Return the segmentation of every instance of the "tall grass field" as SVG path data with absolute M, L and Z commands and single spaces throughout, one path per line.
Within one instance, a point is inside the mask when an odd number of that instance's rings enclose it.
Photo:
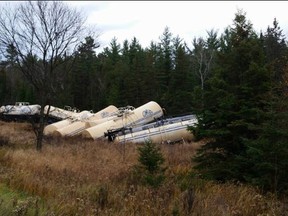
M 35 136 L 30 123 L 0 122 L 0 215 L 59 215 L 68 216 L 72 215 L 87 216 L 97 215 L 102 216 L 108 215 L 131 216 L 191 215 L 204 216 L 257 216 L 288 215 L 288 206 L 285 200 L 278 198 L 272 194 L 262 194 L 260 190 L 247 185 L 228 183 L 223 184 L 202 180 L 194 174 L 192 158 L 204 142 L 185 142 L 174 144 L 157 144 L 164 158 L 165 174 L 165 179 L 159 187 L 151 187 L 142 183 L 137 176 L 142 174 L 135 175 L 135 167 L 138 163 L 139 153 L 138 149 L 142 144 L 125 143 L 121 144 L 105 141 L 92 141 L 84 140 L 79 137 L 67 138 L 44 137 L 43 148 L 41 152 L 36 151 Z

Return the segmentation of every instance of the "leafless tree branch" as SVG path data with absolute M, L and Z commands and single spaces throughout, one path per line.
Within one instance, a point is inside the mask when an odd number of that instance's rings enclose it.
M 64 2 L 58 1 L 38 1 L 28 1 L 20 3 L 13 9 L 9 6 L 0 8 L 0 50 L 4 54 L 8 46 L 12 45 L 15 49 L 16 53 L 15 62 L 20 70 L 33 85 L 38 92 L 41 99 L 39 103 L 41 106 L 41 113 L 44 119 L 44 106 L 49 104 L 51 100 L 61 85 L 59 81 L 66 71 L 59 71 L 58 67 L 65 62 L 66 58 L 65 54 L 69 54 L 69 49 L 73 54 L 80 42 L 84 40 L 87 29 L 84 25 L 86 19 L 78 10 L 69 8 Z M 43 133 L 43 124 L 37 134 L 37 140 Z

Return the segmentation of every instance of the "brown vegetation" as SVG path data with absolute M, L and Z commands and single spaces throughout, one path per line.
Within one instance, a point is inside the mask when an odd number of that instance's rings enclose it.
M 122 145 L 115 143 L 88 141 L 77 138 L 46 138 L 41 152 L 35 151 L 35 137 L 30 125 L 23 123 L 8 123 L 0 122 L 0 160 L 1 164 L 0 183 L 5 184 L 10 188 L 19 191 L 23 191 L 33 197 L 41 197 L 45 202 L 47 214 L 62 215 L 172 215 L 258 215 L 288 215 L 283 203 L 278 200 L 272 195 L 261 195 L 257 189 L 248 186 L 231 184 L 218 184 L 191 177 L 192 166 L 191 159 L 200 143 L 185 143 L 170 145 L 160 145 L 165 160 L 166 172 L 166 180 L 160 188 L 154 189 L 142 185 L 131 175 L 133 166 L 137 164 L 138 156 L 137 145 L 129 143 Z

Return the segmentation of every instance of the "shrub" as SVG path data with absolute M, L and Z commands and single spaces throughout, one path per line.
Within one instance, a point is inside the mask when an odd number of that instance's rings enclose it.
M 147 141 L 144 145 L 139 147 L 138 150 L 139 155 L 138 160 L 139 164 L 135 166 L 134 170 L 136 175 L 144 185 L 148 185 L 156 188 L 160 186 L 163 182 L 165 179 L 164 171 L 165 173 L 166 168 L 162 167 L 163 164 L 165 160 L 160 150 L 160 148 L 150 141 Z

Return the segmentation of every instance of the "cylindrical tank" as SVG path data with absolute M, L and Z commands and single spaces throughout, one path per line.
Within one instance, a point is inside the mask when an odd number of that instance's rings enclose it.
M 5 105 L 7 106 L 2 106 L 1 109 L 2 112 L 3 110 L 3 113 L 8 113 L 12 110 L 14 106 L 12 105 Z
M 3 106 L 3 112 L 4 112 L 9 115 L 31 115 L 40 114 L 40 110 L 41 106 L 36 104 L 34 105 L 23 105 L 22 104 L 13 106 L 11 105 Z M 2 106 L 1 109 L 2 111 Z
M 5 106 L 1 106 L 0 109 L 0 113 L 4 113 L 5 111 Z
M 108 120 L 110 121 L 107 121 L 98 125 L 85 129 L 82 133 L 82 136 L 85 138 L 89 138 L 96 139 L 104 136 L 104 134 L 107 130 L 115 128 L 122 126 L 117 123 L 120 123 L 113 120 Z
M 50 116 L 51 116 L 58 119 L 65 119 L 69 117 L 72 117 L 77 113 L 76 110 L 72 111 L 73 110 L 67 110 L 52 106 L 50 106 L 49 115 Z M 44 113 L 47 114 L 49 105 L 46 105 L 44 108 Z
M 31 105 L 25 106 L 25 105 L 20 107 L 20 111 L 21 109 L 20 113 L 23 114 L 31 115 L 40 114 L 40 112 L 41 106 L 36 104 L 37 105 Z
M 70 117 L 66 119 L 60 121 L 46 126 L 44 129 L 44 135 L 49 135 L 53 133 L 55 131 L 61 128 L 65 127 L 69 125 L 77 118 L 81 117 L 83 115 L 87 115 L 87 112 L 90 113 L 89 111 L 83 111 L 79 113 L 72 113 Z
M 91 120 L 91 121 L 99 119 L 104 119 L 108 117 L 117 113 L 118 112 L 118 108 L 117 107 L 113 105 L 109 105 L 109 106 L 101 110 L 96 113 L 90 118 L 87 120 Z
M 119 118 L 116 114 L 102 119 L 92 119 L 94 120 L 88 119 L 86 122 L 86 128 L 89 128 L 103 123 L 114 119 Z
M 81 112 L 81 115 L 78 116 L 77 119 L 69 124 L 55 130 L 53 132 L 54 135 L 65 136 L 72 136 L 77 134 L 81 132 L 85 129 L 89 127 L 89 125 L 86 121 L 94 120 L 98 120 L 102 119 L 104 120 L 111 115 L 118 112 L 118 108 L 112 105 L 109 106 L 101 110 L 94 114 L 89 113 L 91 112 L 86 111 L 86 113 Z
M 82 136 L 86 138 L 89 138 L 96 139 L 104 136 L 104 133 L 108 130 L 135 125 L 139 125 L 151 122 L 158 118 L 159 118 L 163 115 L 163 111 L 161 107 L 156 102 L 152 101 L 151 101 L 147 103 L 131 111 L 132 110 L 126 110 L 128 111 L 122 113 L 122 115 L 117 118 L 92 127 L 86 129 L 82 132 Z
M 192 140 L 194 137 L 192 133 L 186 129 L 190 126 L 194 125 L 197 121 L 196 119 L 190 119 L 190 120 L 179 122 L 169 124 L 153 128 L 154 127 L 151 128 L 119 136 L 116 136 L 115 141 L 120 143 L 127 142 L 139 143 L 143 143 L 147 141 L 151 141 L 154 143 L 161 143 L 166 142 L 166 143 L 179 141 L 182 140 Z
M 48 125 L 44 128 L 44 135 L 49 135 L 51 134 L 58 129 L 66 126 L 70 124 L 71 124 L 72 119 L 64 119 L 64 120 Z
M 58 136 L 72 136 L 77 134 L 84 130 L 86 127 L 86 123 L 82 121 L 77 121 L 75 122 L 74 122 L 66 126 L 56 130 L 53 133 L 53 135 Z

